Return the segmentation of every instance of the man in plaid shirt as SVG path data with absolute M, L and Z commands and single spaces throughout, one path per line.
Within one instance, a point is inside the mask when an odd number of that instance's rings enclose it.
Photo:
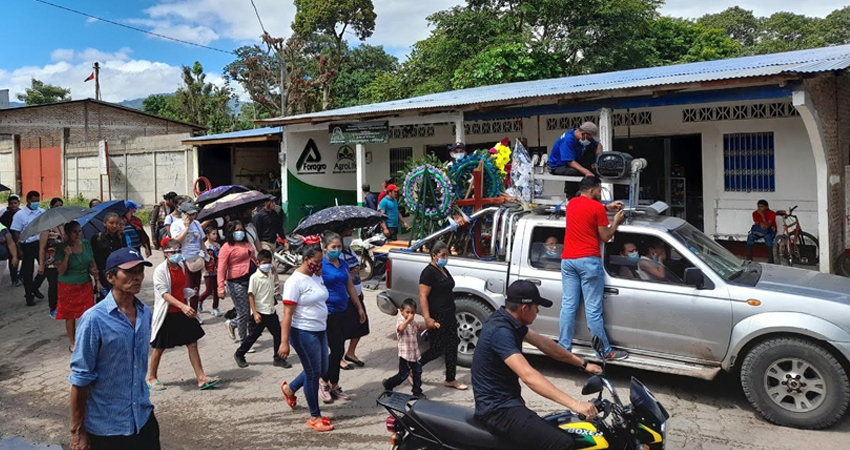
M 425 398 L 421 388 L 422 367 L 420 361 L 421 355 L 418 344 L 418 331 L 424 328 L 423 324 L 414 320 L 416 313 L 416 305 L 413 299 L 408 298 L 403 301 L 397 320 L 397 329 L 399 360 L 399 370 L 397 374 L 381 381 L 385 390 L 391 391 L 412 374 L 413 387 L 412 392 L 415 397 Z M 434 327 L 440 328 L 437 322 Z

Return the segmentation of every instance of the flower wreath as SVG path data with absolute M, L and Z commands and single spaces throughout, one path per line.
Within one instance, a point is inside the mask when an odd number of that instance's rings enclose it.
M 499 170 L 494 165 L 491 158 L 477 153 L 473 153 L 452 166 L 449 176 L 453 182 L 454 188 L 455 196 L 460 199 L 464 198 L 470 184 L 473 171 L 478 167 L 479 161 L 484 160 L 483 181 L 483 195 L 488 198 L 498 197 L 501 193 L 502 183 L 502 178 Z
M 443 219 L 450 214 L 454 196 L 452 186 L 448 176 L 440 168 L 426 164 L 414 168 L 405 178 L 402 188 L 401 195 L 408 208 L 415 212 L 423 212 L 428 219 Z M 434 181 L 434 199 L 424 199 L 418 198 L 422 189 L 422 184 L 425 179 L 426 173 L 430 176 L 429 178 Z

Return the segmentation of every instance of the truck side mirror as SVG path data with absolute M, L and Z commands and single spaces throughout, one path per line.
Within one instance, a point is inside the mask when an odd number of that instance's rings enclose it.
M 703 272 L 699 268 L 693 267 L 687 267 L 684 272 L 684 282 L 686 285 L 693 286 L 698 289 L 705 289 L 705 280 Z

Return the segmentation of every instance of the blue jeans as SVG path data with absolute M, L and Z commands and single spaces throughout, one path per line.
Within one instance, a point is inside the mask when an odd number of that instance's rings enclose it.
M 777 233 L 775 229 L 771 228 L 764 230 L 758 225 L 753 225 L 748 236 L 747 241 L 747 246 L 750 247 L 754 246 L 755 242 L 760 239 L 764 239 L 765 244 L 771 252 L 773 248 L 773 241 Z
M 562 284 L 563 288 L 560 318 L 559 344 L 567 350 L 571 350 L 575 324 L 575 316 L 582 298 L 584 299 L 587 324 L 592 336 L 599 336 L 603 341 L 606 354 L 611 351 L 610 345 L 603 324 L 603 306 L 604 272 L 601 258 L 594 256 L 575 259 L 562 259 L 561 264 Z
M 290 328 L 290 342 L 300 359 L 303 370 L 289 385 L 291 390 L 295 393 L 304 386 L 306 399 L 312 417 L 321 417 L 318 398 L 319 378 L 327 371 L 329 358 L 328 351 L 328 344 L 326 331 L 316 332 L 302 330 L 295 328 Z

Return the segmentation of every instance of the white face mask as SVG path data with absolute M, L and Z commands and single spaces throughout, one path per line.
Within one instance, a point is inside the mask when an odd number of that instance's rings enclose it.
M 455 161 L 459 161 L 463 159 L 465 156 L 465 154 L 461 152 L 457 153 L 454 153 L 452 156 Z
M 579 140 L 579 141 L 582 146 L 586 146 L 590 145 L 591 141 L 589 140 L 581 139 L 583 140 Z

